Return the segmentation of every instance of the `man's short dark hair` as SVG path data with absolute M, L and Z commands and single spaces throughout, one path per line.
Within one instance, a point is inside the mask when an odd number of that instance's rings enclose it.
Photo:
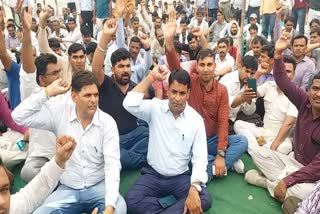
M 73 17 L 69 17 L 68 19 L 68 23 L 71 22 L 77 23 L 76 22 L 76 21 Z
M 293 17 L 289 16 L 284 20 L 284 24 L 285 24 L 289 21 L 293 23 L 294 23 L 294 21 Z
M 227 36 L 226 39 L 228 39 L 229 43 L 229 45 L 230 47 L 234 45 L 234 42 L 232 37 L 231 36 Z
M 297 64 L 295 59 L 291 56 L 287 55 L 284 55 L 283 58 L 284 63 L 289 63 L 293 65 L 293 71 L 295 71 L 296 65 Z
M 256 58 L 253 56 L 247 55 L 243 57 L 242 62 L 242 66 L 248 68 L 246 69 L 251 69 L 256 71 L 258 68 L 258 62 Z
M 225 43 L 229 48 L 229 40 L 226 38 L 220 38 L 217 43 L 217 46 L 222 43 Z
M 261 53 L 267 53 L 268 57 L 270 58 L 274 58 L 274 50 L 275 52 L 273 45 L 264 45 L 261 49 Z
M 194 38 L 196 41 L 197 39 L 197 37 L 191 33 L 189 33 L 187 37 L 187 41 L 189 42 Z
M 55 55 L 46 53 L 43 53 L 35 59 L 36 73 L 36 81 L 39 86 L 40 84 L 39 77 L 40 75 L 45 76 L 47 72 L 47 66 L 50 64 L 57 64 L 57 59 Z
M 312 85 L 314 80 L 319 79 L 320 79 L 320 70 L 316 70 L 312 76 L 310 78 L 308 83 L 307 90 L 311 90 L 310 89 Z
M 187 24 L 186 19 L 181 19 L 180 21 L 180 25 L 183 24 Z
M 311 20 L 309 24 L 310 29 L 312 27 L 310 26 L 314 23 L 318 24 L 319 26 L 320 24 L 320 20 L 315 18 Z
M 48 39 L 49 47 L 52 48 L 60 48 L 61 46 L 59 40 L 56 38 L 50 38 Z
M 180 84 L 185 85 L 187 85 L 187 88 L 190 89 L 191 85 L 191 81 L 190 76 L 187 71 L 186 71 L 182 69 L 180 70 L 176 70 L 172 72 L 171 73 L 169 77 L 169 88 L 171 84 L 175 81 L 176 81 Z
M 317 33 L 318 36 L 320 36 L 320 27 L 316 28 L 315 28 L 311 30 L 310 35 L 315 34 L 313 33 Z
M 251 24 L 248 30 L 251 31 L 249 30 L 254 30 L 258 31 L 258 28 L 256 24 Z
M 85 25 L 83 25 L 80 30 L 82 35 L 86 37 L 91 37 L 91 32 L 89 26 Z
M 131 44 L 133 42 L 139 43 L 141 46 L 141 42 L 139 37 L 135 36 L 134 36 L 130 39 L 130 43 L 128 44 Z
M 111 58 L 111 62 L 112 66 L 114 66 L 119 62 L 122 60 L 125 60 L 130 59 L 131 55 L 129 51 L 127 49 L 123 48 L 120 48 L 118 49 L 112 53 Z
M 197 57 L 196 61 L 198 62 L 201 58 L 201 60 L 204 59 L 206 57 L 212 57 L 214 61 L 215 57 L 215 52 L 213 50 L 206 48 L 208 49 L 201 49 L 198 54 Z
M 97 89 L 99 86 L 98 81 L 93 73 L 89 71 L 82 71 L 74 73 L 74 74 L 72 78 L 71 87 L 72 87 L 72 91 L 76 92 L 80 92 L 83 87 L 86 86 L 93 85 L 93 84 L 97 86 Z
M 95 51 L 97 47 L 97 43 L 95 42 L 90 42 L 86 47 L 86 55 L 88 55 L 95 52 Z
M 294 41 L 300 39 L 304 39 L 305 41 L 306 46 L 308 43 L 308 38 L 306 36 L 302 35 L 298 35 L 294 37 L 291 41 L 291 46 L 293 46 Z
M 252 39 L 251 44 L 258 44 L 259 43 L 263 46 L 265 43 L 265 39 L 263 37 L 256 35 L 258 36 L 256 36 Z
M 68 55 L 70 56 L 74 53 L 78 52 L 78 51 L 82 50 L 85 55 L 85 50 L 83 46 L 81 44 L 77 43 L 73 43 L 73 45 L 72 43 L 68 49 Z
M 139 18 L 136 16 L 135 16 L 131 18 L 131 23 L 135 22 L 139 22 Z
M 14 27 L 12 28 L 16 29 L 16 26 L 15 25 L 10 23 L 10 24 L 7 25 L 7 29 L 9 29 L 10 27 Z

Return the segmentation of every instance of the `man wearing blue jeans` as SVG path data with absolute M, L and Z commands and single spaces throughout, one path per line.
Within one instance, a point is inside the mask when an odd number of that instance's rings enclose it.
M 43 88 L 26 99 L 15 110 L 12 115 L 16 122 L 34 128 L 39 128 L 53 132 L 57 136 L 67 134 L 73 137 L 77 143 L 77 146 L 69 160 L 66 164 L 66 170 L 61 177 L 59 186 L 34 213 L 77 213 L 90 212 L 97 207 L 101 212 L 123 214 L 126 213 L 126 206 L 124 201 L 119 192 L 121 166 L 120 161 L 119 136 L 116 124 L 110 115 L 108 115 L 97 108 L 99 96 L 97 80 L 91 72 L 80 71 L 73 75 L 71 86 L 71 96 L 66 96 L 64 102 L 57 102 L 53 104 L 54 99 L 59 99 L 58 95 L 70 92 L 70 85 L 62 79 L 58 79 L 48 86 Z M 53 102 L 46 102 L 51 98 Z
M 292 9 L 292 16 L 294 20 L 294 28 L 296 29 L 298 23 L 299 27 L 299 35 L 304 35 L 305 21 L 306 13 L 306 9 L 307 11 L 308 5 L 307 0 L 295 0 L 295 2 Z M 311 21 L 310 19 L 309 21 Z
M 132 72 L 131 70 L 130 61 L 131 56 L 129 51 L 123 48 L 118 49 L 111 54 L 112 76 L 110 77 L 104 74 L 104 63 L 105 51 L 113 35 L 116 31 L 115 23 L 113 25 L 109 25 L 105 24 L 104 28 L 108 28 L 108 32 L 103 31 L 98 47 L 95 52 L 92 64 L 92 70 L 98 80 L 99 84 L 100 99 L 99 100 L 99 108 L 113 117 L 116 121 L 120 136 L 120 152 L 122 169 L 134 169 L 139 168 L 145 164 L 148 145 L 149 130 L 147 124 L 143 121 L 139 121 L 136 117 L 125 110 L 122 104 L 128 92 L 132 90 L 137 85 L 130 80 Z M 111 22 L 116 22 L 113 19 Z

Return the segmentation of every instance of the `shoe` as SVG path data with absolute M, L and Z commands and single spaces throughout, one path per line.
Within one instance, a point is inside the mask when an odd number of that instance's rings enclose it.
M 245 175 L 245 181 L 250 184 L 253 185 L 264 188 L 267 188 L 267 178 L 263 176 L 263 174 L 257 170 L 253 169 L 251 170 L 249 170 Z
M 235 162 L 234 163 L 232 169 L 236 172 L 240 174 L 244 174 L 244 170 L 245 166 L 242 160 L 240 159 L 239 159 Z

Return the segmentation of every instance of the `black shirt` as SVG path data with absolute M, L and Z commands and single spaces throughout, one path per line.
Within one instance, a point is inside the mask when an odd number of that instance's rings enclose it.
M 190 48 L 188 44 L 182 44 L 182 49 L 183 51 L 187 51 L 189 54 L 190 61 L 191 60 L 196 60 L 197 58 L 197 56 L 200 50 L 201 50 L 201 46 L 199 45 L 197 49 L 194 51 Z
M 104 80 L 99 89 L 99 108 L 110 115 L 114 118 L 117 124 L 118 130 L 120 135 L 126 134 L 128 133 L 137 127 L 137 118 L 125 110 L 123 106 L 123 101 L 127 93 L 133 89 L 136 85 L 134 82 L 130 81 L 129 86 L 125 94 L 123 94 L 118 86 L 111 77 L 105 75 Z

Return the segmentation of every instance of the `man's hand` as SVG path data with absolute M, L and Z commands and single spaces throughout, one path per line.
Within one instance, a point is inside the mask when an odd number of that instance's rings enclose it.
M 250 88 L 246 88 L 242 94 L 241 93 L 241 98 L 243 102 L 248 102 L 246 103 L 251 104 L 252 100 L 253 99 L 257 97 L 256 92 L 252 91 L 254 90 Z
M 282 179 L 277 185 L 274 190 L 274 197 L 278 200 L 282 202 L 284 201 L 286 194 L 287 191 L 287 187 L 284 181 Z
M 104 212 L 102 213 L 105 214 L 113 214 L 114 212 L 114 208 L 111 206 L 107 206 Z M 98 210 L 99 212 L 98 208 L 95 208 L 92 212 L 91 214 L 98 214 Z
M 167 70 L 165 66 L 158 66 L 154 67 L 152 71 L 151 70 L 150 75 L 155 79 L 153 80 L 163 81 L 165 80 L 169 71 Z
M 47 96 L 51 97 L 54 96 L 66 93 L 70 88 L 70 84 L 64 80 L 62 79 L 57 79 L 49 85 L 46 89 Z
M 56 153 L 55 160 L 58 165 L 62 168 L 65 168 L 65 164 L 66 162 L 71 156 L 76 146 L 76 142 L 74 138 L 66 135 L 62 136 L 57 137 L 56 144 Z
M 23 7 L 24 0 L 18 0 L 16 6 L 16 10 L 19 15 L 22 19 L 22 26 L 24 30 L 26 30 L 31 31 L 32 19 L 32 8 L 30 4 L 28 7 L 28 12 L 27 12 L 25 7 Z
M 116 19 L 110 18 L 112 19 L 107 20 L 104 25 L 103 28 L 103 34 L 107 35 L 110 38 L 114 35 L 117 29 L 117 23 Z
M 204 35 L 201 29 L 199 28 L 201 27 L 194 27 L 191 32 L 192 32 L 193 35 L 197 37 L 200 37 Z
M 118 13 L 118 17 L 123 17 L 125 13 L 125 5 L 123 0 L 116 0 L 116 9 Z
M 164 33 L 164 37 L 165 39 L 169 39 L 173 40 L 174 38 L 174 37 L 176 30 L 177 27 L 176 22 L 176 12 L 175 10 L 171 10 L 169 13 L 168 21 L 167 22 L 165 26 Z
M 287 49 L 290 45 L 290 42 L 291 34 L 287 32 L 284 32 L 276 43 L 275 46 L 275 54 L 277 55 L 281 55 L 283 51 Z
M 141 34 L 143 35 L 139 36 L 139 38 L 143 48 L 145 49 L 149 49 L 150 47 L 150 43 L 147 35 L 145 34 Z
M 43 10 L 40 12 L 39 19 L 39 25 L 43 30 L 46 27 L 46 23 L 48 19 L 51 15 L 52 11 L 52 9 L 46 6 L 45 6 Z
M 282 142 L 277 141 L 273 141 L 270 147 L 271 150 L 276 151 L 279 146 L 281 143 Z
M 23 140 L 25 141 L 29 141 L 30 132 L 28 129 L 24 134 Z
M 217 177 L 221 177 L 225 175 L 226 171 L 225 159 L 219 155 L 217 155 L 215 160 L 214 162 L 215 172 L 215 176 Z
M 186 213 L 193 214 L 199 214 L 203 213 L 201 206 L 201 202 L 200 197 L 198 192 L 194 186 L 191 186 L 189 190 L 189 192 L 187 198 L 185 202 L 183 214 L 188 214 Z

